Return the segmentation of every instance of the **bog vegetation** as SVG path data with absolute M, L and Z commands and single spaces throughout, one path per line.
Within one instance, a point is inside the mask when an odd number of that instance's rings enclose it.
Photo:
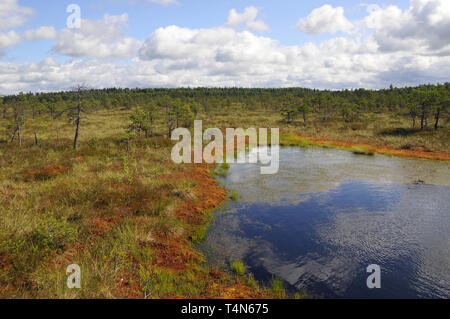
M 282 282 L 276 279 L 266 285 L 257 283 L 241 262 L 230 261 L 230 269 L 210 269 L 195 246 L 205 235 L 213 210 L 227 198 L 237 200 L 238 194 L 222 189 L 213 176 L 226 176 L 228 166 L 176 165 L 169 159 L 172 143 L 168 138 L 176 127 L 192 127 L 194 119 L 202 119 L 205 127 L 280 127 L 282 145 L 327 145 L 346 148 L 357 154 L 389 153 L 430 158 L 449 159 L 449 126 L 450 84 L 373 91 L 368 90 L 322 91 L 297 88 L 279 89 L 117 89 L 91 90 L 79 85 L 75 91 L 3 96 L 0 101 L 0 297 L 90 298 L 95 297 L 113 298 L 118 297 L 153 298 L 180 297 L 285 297 Z M 71 264 L 80 264 L 82 272 L 82 290 L 67 290 L 65 269 Z

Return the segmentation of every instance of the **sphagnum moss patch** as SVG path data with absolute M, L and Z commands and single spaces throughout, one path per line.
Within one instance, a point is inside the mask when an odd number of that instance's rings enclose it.
M 133 143 L 128 153 L 114 137 L 99 136 L 86 142 L 82 139 L 76 152 L 57 143 L 44 143 L 39 146 L 19 149 L 14 145 L 6 145 L 6 152 L 2 152 L 2 162 L 8 161 L 10 165 L 1 168 L 0 217 L 0 256 L 2 270 L 0 274 L 0 293 L 5 297 L 13 295 L 26 298 L 107 298 L 230 297 L 233 290 L 233 297 L 264 297 L 271 292 L 242 285 L 232 274 L 211 270 L 204 262 L 204 257 L 193 247 L 204 235 L 213 209 L 226 199 L 226 191 L 219 186 L 207 165 L 178 166 L 170 162 L 170 144 L 159 137 Z M 83 272 L 83 289 L 75 291 L 65 288 L 67 266 L 74 263 L 80 265 Z M 65 134 L 60 131 L 60 141 Z M 229 290 L 234 285 L 237 289 Z

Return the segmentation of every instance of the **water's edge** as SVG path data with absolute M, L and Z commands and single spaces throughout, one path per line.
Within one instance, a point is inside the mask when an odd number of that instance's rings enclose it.
M 427 160 L 408 159 L 377 155 L 369 157 L 354 155 L 346 151 L 314 148 L 306 149 L 285 147 L 281 149 L 280 174 L 275 177 L 259 176 L 257 165 L 230 165 L 229 174 L 224 180 L 226 187 L 239 193 L 239 201 L 229 201 L 215 213 L 204 243 L 199 247 L 214 266 L 226 268 L 230 260 L 243 259 L 248 265 L 255 278 L 266 281 L 274 275 L 281 277 L 288 283 L 288 290 L 294 291 L 295 286 L 308 291 L 310 296 L 337 297 L 372 297 L 358 281 L 368 277 L 358 266 L 353 278 L 339 268 L 349 268 L 348 260 L 354 258 L 352 254 L 368 253 L 373 249 L 376 262 L 385 262 L 381 257 L 392 249 L 388 244 L 392 241 L 403 242 L 397 238 L 391 239 L 384 233 L 392 226 L 386 222 L 398 219 L 396 227 L 400 228 L 418 224 L 413 222 L 417 216 L 409 216 L 414 210 L 406 203 L 419 201 L 418 192 L 423 195 L 420 200 L 426 205 L 421 208 L 427 218 L 434 217 L 442 227 L 437 233 L 444 238 L 434 237 L 438 242 L 444 242 L 449 228 L 448 222 L 439 220 L 435 215 L 444 209 L 450 210 L 441 200 L 450 194 L 448 164 Z M 395 258 L 386 264 L 387 273 L 385 277 L 397 281 L 398 285 L 390 288 L 392 292 L 373 296 L 380 297 L 410 297 L 433 296 L 432 292 L 415 295 L 399 288 L 402 284 L 397 270 L 405 271 L 414 277 L 414 271 L 408 269 L 408 263 L 402 262 L 417 244 L 412 238 L 405 238 L 405 247 L 396 247 L 395 251 L 404 251 L 398 263 Z M 443 277 L 443 287 L 437 289 L 437 296 L 446 296 L 450 285 L 450 278 Z M 362 240 L 365 246 L 367 241 L 386 243 L 386 245 L 355 248 Z M 416 249 L 409 265 L 414 265 L 422 257 L 423 251 Z M 356 233 L 360 238 L 355 242 L 349 241 L 348 234 Z M 369 227 L 369 237 L 362 236 L 364 232 L 356 230 Z M 359 258 L 359 264 L 369 262 L 372 258 Z M 342 250 L 338 255 L 327 252 L 336 248 Z M 430 202 L 441 206 L 437 208 L 429 207 Z M 302 237 L 303 244 L 297 244 L 296 239 Z M 286 244 L 281 244 L 285 237 L 289 238 Z M 403 219 L 408 220 L 405 225 L 401 224 Z M 329 288 L 331 281 L 336 287 Z M 340 278 L 336 273 L 345 273 Z M 398 235 L 395 228 L 393 238 Z M 381 235 L 376 235 L 377 227 Z M 311 268 L 320 274 L 307 269 Z

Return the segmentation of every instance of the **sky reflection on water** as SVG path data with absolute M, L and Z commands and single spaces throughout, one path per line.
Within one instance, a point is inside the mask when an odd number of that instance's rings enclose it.
M 450 205 L 448 200 L 450 193 L 448 163 L 381 156 L 357 156 L 345 151 L 314 148 L 310 149 L 282 148 L 280 155 L 280 173 L 274 176 L 260 175 L 258 165 L 231 165 L 229 174 L 225 181 L 228 188 L 239 193 L 240 201 L 228 203 L 216 213 L 216 218 L 202 247 L 211 263 L 221 266 L 234 259 L 243 259 L 258 279 L 267 280 L 276 274 L 297 289 L 309 291 L 310 296 L 362 298 L 381 298 L 450 297 Z M 382 289 L 369 290 L 366 286 L 366 267 L 371 264 L 380 264 L 382 272 Z M 413 183 L 419 179 L 426 183 Z

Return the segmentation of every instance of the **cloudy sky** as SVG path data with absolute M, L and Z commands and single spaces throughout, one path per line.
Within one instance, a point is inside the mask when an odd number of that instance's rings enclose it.
M 339 1 L 261 0 L 61 0 L 0 0 L 0 95 L 24 91 L 51 91 L 71 88 L 78 82 L 97 88 L 112 87 L 194 87 L 202 86 L 281 87 L 295 86 L 333 89 L 350 88 L 382 88 L 390 85 L 401 86 L 450 81 L 450 0 L 352 0 Z M 80 9 L 80 22 L 78 26 L 76 8 Z

